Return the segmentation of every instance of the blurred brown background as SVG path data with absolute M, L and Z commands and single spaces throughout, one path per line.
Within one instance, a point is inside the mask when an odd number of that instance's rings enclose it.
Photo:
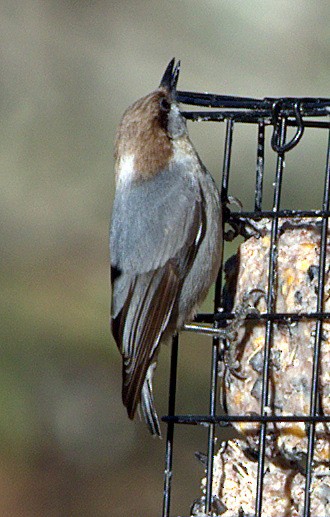
M 121 404 L 121 361 L 108 329 L 109 294 L 108 275 L 108 223 L 113 190 L 113 144 L 115 129 L 126 106 L 157 86 L 168 60 L 174 56 L 182 60 L 179 88 L 245 96 L 329 96 L 329 4 L 326 0 L 270 1 L 183 0 L 179 1 L 43 0 L 0 0 L 1 200 L 1 267 L 0 468 L 0 516 L 57 517 L 75 516 L 154 517 L 161 512 L 165 442 L 151 439 L 143 423 L 129 421 Z M 176 434 L 172 515 L 188 515 L 190 502 L 198 495 L 202 468 L 192 456 L 196 450 L 206 451 L 206 429 L 180 428 Z M 210 345 L 207 339 L 194 340 L 189 347 L 184 338 L 180 363 L 178 411 L 207 412 Z M 304 155 L 295 150 L 296 162 L 285 185 L 288 204 L 298 205 L 303 191 L 305 206 L 320 207 L 316 175 L 325 158 L 317 136 L 305 136 L 310 145 Z M 240 197 L 247 209 L 252 202 L 255 154 L 255 130 L 247 129 L 234 155 L 231 194 Z M 223 128 L 213 124 L 191 124 L 191 135 L 205 163 L 219 181 L 223 143 Z M 169 349 L 163 349 L 155 383 L 158 413 L 166 413 Z M 271 195 L 271 180 L 266 188 Z

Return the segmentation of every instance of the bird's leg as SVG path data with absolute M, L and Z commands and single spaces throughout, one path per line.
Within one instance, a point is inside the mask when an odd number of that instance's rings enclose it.
M 237 306 L 234 313 L 235 315 L 234 319 L 225 327 L 219 328 L 211 327 L 196 323 L 190 323 L 183 326 L 182 330 L 186 331 L 190 331 L 214 337 L 221 339 L 225 339 L 232 343 L 236 340 L 239 329 L 243 326 L 247 317 L 251 315 L 258 317 L 260 314 L 258 310 L 255 306 L 257 304 L 261 297 L 265 295 L 264 291 L 258 289 L 254 289 L 244 295 L 242 302 Z
M 247 316 L 252 315 L 258 317 L 260 314 L 258 310 L 255 306 L 261 298 L 265 295 L 264 291 L 258 289 L 254 289 L 244 295 L 241 303 L 236 308 L 234 313 L 235 317 L 225 328 L 216 328 L 196 323 L 190 323 L 183 326 L 182 330 L 186 331 L 190 331 L 215 337 L 222 339 L 226 339 L 229 341 L 233 341 L 237 337 L 237 333 L 244 323 Z

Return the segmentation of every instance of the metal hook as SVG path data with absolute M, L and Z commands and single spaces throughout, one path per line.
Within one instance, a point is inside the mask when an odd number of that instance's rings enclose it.
M 297 100 L 294 105 L 294 110 L 295 118 L 297 125 L 297 131 L 291 141 L 282 145 L 279 144 L 279 136 L 278 134 L 280 114 L 281 110 L 282 100 L 280 99 L 274 103 L 273 108 L 273 117 L 272 121 L 274 126 L 274 129 L 271 142 L 272 147 L 275 152 L 282 154 L 290 150 L 298 144 L 303 135 L 305 129 L 301 113 L 301 100 Z

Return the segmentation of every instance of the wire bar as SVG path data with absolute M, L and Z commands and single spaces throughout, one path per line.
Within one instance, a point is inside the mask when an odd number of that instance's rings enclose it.
M 202 93 L 179 91 L 177 94 L 178 101 L 182 104 L 186 104 L 198 106 L 206 106 L 212 108 L 228 108 L 257 111 L 259 110 L 263 112 L 263 116 L 272 116 L 275 103 L 281 102 L 281 109 L 284 116 L 295 116 L 295 106 L 298 101 L 301 105 L 303 115 L 313 116 L 314 115 L 329 115 L 329 98 L 292 98 L 288 97 L 284 98 L 271 98 L 257 99 L 241 97 Z
M 200 122 L 221 122 L 230 119 L 236 122 L 251 124 L 255 124 L 262 120 L 264 121 L 265 125 L 272 125 L 271 115 L 265 118 L 262 112 L 205 112 L 196 111 L 192 112 L 182 112 L 183 116 L 188 120 Z M 304 126 L 307 128 L 311 128 L 328 129 L 330 126 L 330 122 L 317 120 L 304 120 Z M 296 120 L 287 119 L 287 125 L 290 127 L 296 127 L 298 124 Z M 319 116 L 325 116 L 325 114 L 319 114 Z
M 289 324 L 305 320 L 315 320 L 319 319 L 326 320 L 330 320 L 330 312 L 313 312 L 307 313 L 303 312 L 299 313 L 284 313 L 278 312 L 273 314 L 267 313 L 253 314 L 249 314 L 245 317 L 249 320 L 265 320 L 269 319 L 273 321 L 281 322 L 285 324 Z M 195 322 L 212 323 L 215 321 L 224 321 L 235 318 L 235 314 L 230 312 L 220 312 L 215 314 L 205 313 L 200 313 L 195 317 Z M 187 330 L 193 330 L 194 324 L 186 325 Z M 214 334 L 217 331 L 213 328 L 211 328 L 206 331 Z M 205 329 L 204 325 L 203 329 Z
M 235 221 L 237 219 L 249 219 L 253 220 L 268 219 L 285 219 L 290 218 L 294 219 L 309 218 L 313 218 L 330 217 L 330 211 L 328 210 L 288 210 L 280 210 L 276 213 L 269 210 L 265 210 L 257 213 L 253 212 L 231 212 L 227 222 Z
M 320 412 L 319 404 L 319 382 L 320 360 L 322 336 L 322 327 L 323 323 L 322 319 L 317 319 L 314 346 L 312 382 L 310 409 L 310 414 L 313 418 Z M 317 304 L 317 311 L 322 311 L 324 303 L 325 272 L 326 268 L 327 239 L 328 227 L 328 218 L 326 215 L 322 221 L 321 241 L 320 250 L 320 257 L 318 275 Z M 312 470 L 312 466 L 314 450 L 315 436 L 315 421 L 309 422 L 308 435 L 307 462 L 304 509 L 304 517 L 310 517 Z M 329 207 L 330 177 L 330 134 L 329 132 L 324 188 L 323 210 L 328 211 Z
M 208 449 L 206 471 L 206 485 L 205 508 L 205 513 L 209 513 L 211 511 L 213 478 L 213 465 L 215 445 L 215 423 L 210 420 L 209 422 L 208 439 Z M 211 371 L 210 394 L 210 417 L 215 417 L 217 402 L 217 391 L 218 369 L 219 341 L 217 338 L 213 339 Z
M 208 415 L 184 415 L 166 416 L 162 417 L 162 421 L 167 422 L 173 422 L 179 424 L 200 424 L 202 425 L 206 423 L 223 424 L 234 422 L 261 423 L 326 423 L 330 423 L 330 415 L 316 415 L 318 416 L 305 415 L 231 415 L 223 414 L 225 415 L 212 416 Z
M 278 219 L 274 218 L 272 221 L 270 250 L 269 257 L 269 267 L 267 297 L 267 312 L 272 314 L 275 312 L 276 292 L 276 274 L 277 252 L 278 228 Z M 260 410 L 261 415 L 265 415 L 269 404 L 269 377 L 271 344 L 272 344 L 273 323 L 269 318 L 266 322 L 264 353 L 264 361 L 262 383 L 261 406 Z M 262 507 L 262 496 L 264 472 L 266 441 L 266 431 L 267 429 L 266 422 L 261 423 L 259 448 L 257 481 L 256 504 L 256 517 L 261 517 Z M 279 210 L 284 162 L 284 154 L 278 154 L 275 183 L 273 209 L 274 213 Z M 286 134 L 286 118 L 283 116 L 280 122 L 279 145 L 284 145 Z
M 171 497 L 172 477 L 173 473 L 172 471 L 174 436 L 174 422 L 169 422 L 167 428 L 167 430 L 165 460 L 164 481 L 163 511 L 163 517 L 170 517 L 170 503 Z M 172 341 L 171 363 L 170 372 L 169 397 L 168 412 L 169 416 L 173 416 L 175 412 L 176 386 L 177 376 L 178 348 L 178 336 L 176 335 Z
M 264 158 L 265 150 L 264 152 L 265 142 L 265 124 L 263 120 L 258 123 L 258 136 L 257 151 L 256 174 L 256 178 L 255 201 L 255 212 L 260 214 L 262 207 L 263 182 L 264 174 Z
M 205 509 L 205 513 L 211 512 L 213 479 L 213 464 L 215 445 L 215 424 L 210 421 L 208 435 L 208 449 L 206 471 L 206 486 Z M 209 410 L 211 418 L 216 416 L 218 392 L 217 388 L 218 374 L 219 346 L 219 338 L 213 337 L 212 354 L 211 372 L 210 393 L 210 406 Z M 223 170 L 221 196 L 224 201 L 228 196 L 228 182 L 230 167 L 231 152 L 233 140 L 233 132 L 234 126 L 232 120 L 228 120 L 226 128 L 225 147 L 224 153 Z M 215 289 L 214 310 L 216 311 L 219 306 L 221 301 L 222 281 L 222 268 L 221 266 L 218 276 Z M 219 326 L 219 322 L 214 322 L 216 328 Z M 222 254 L 223 257 L 223 249 Z

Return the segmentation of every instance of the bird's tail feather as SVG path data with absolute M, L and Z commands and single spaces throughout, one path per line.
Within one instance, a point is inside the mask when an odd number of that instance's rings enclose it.
M 152 385 L 152 377 L 155 364 L 151 364 L 149 368 L 141 393 L 141 408 L 144 419 L 152 435 L 161 437 L 160 425 L 158 417 L 155 409 Z

